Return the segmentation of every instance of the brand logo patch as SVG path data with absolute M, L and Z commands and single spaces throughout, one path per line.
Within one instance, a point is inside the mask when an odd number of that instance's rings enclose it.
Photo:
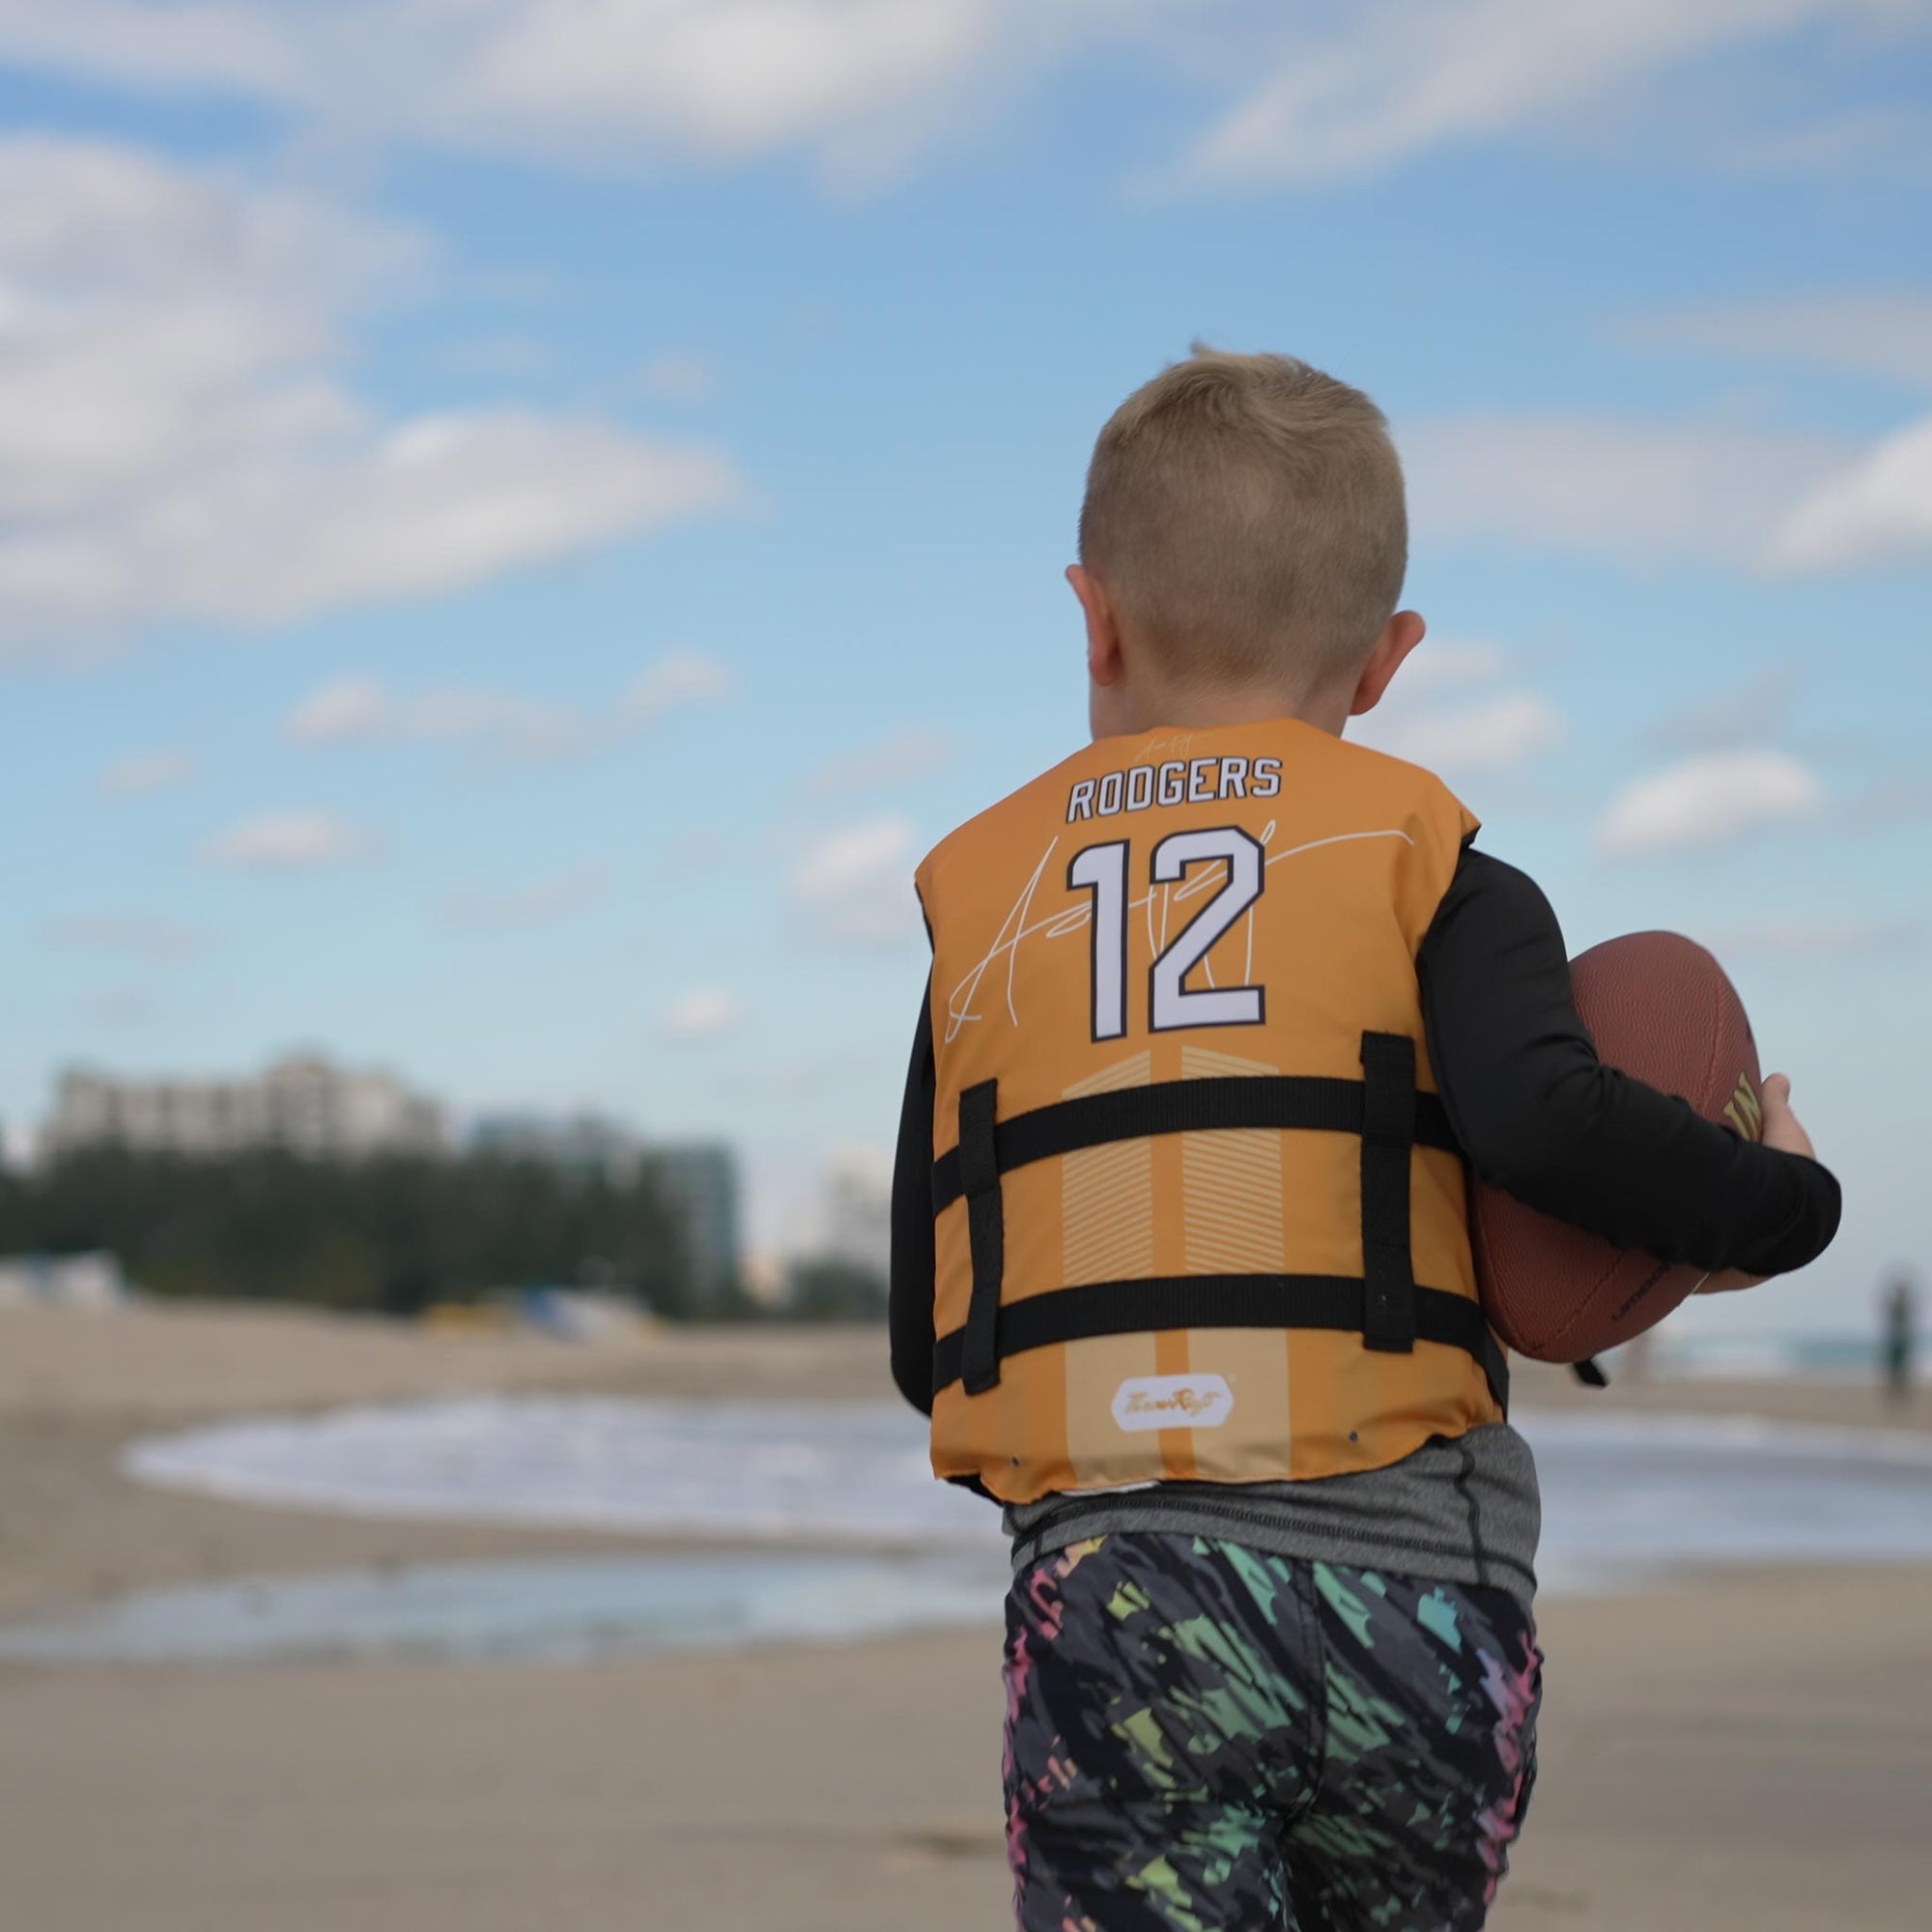
M 1747 1075 L 1741 1072 L 1732 1097 L 1723 1110 L 1724 1117 L 1744 1139 L 1754 1141 L 1761 1138 L 1763 1123 L 1762 1103 Z
M 1128 1433 L 1179 1428 L 1208 1429 L 1223 1425 L 1234 1407 L 1234 1395 L 1226 1379 L 1217 1374 L 1131 1378 L 1122 1383 L 1112 1402 L 1112 1415 L 1118 1427 Z

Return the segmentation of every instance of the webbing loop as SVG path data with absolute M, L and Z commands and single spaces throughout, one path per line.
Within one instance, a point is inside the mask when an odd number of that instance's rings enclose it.
M 960 1357 L 960 1376 L 969 1394 L 980 1394 L 997 1385 L 1000 1378 L 1000 1304 L 1005 1264 L 1004 1210 L 995 1135 L 998 1081 L 988 1080 L 961 1091 L 958 1105 L 958 1149 L 961 1184 L 967 1207 L 972 1286 Z
M 1047 1104 L 999 1121 L 994 1136 L 1002 1175 L 1042 1159 L 1104 1145 L 1185 1131 L 1300 1130 L 1361 1134 L 1365 1118 L 1365 1082 L 1335 1077 L 1268 1075 L 1197 1078 L 1153 1083 Z M 1414 1100 L 1414 1141 L 1419 1145 L 1452 1152 L 1461 1151 L 1439 1096 L 1418 1091 Z M 937 1215 L 962 1198 L 961 1154 L 955 1147 L 934 1160 L 931 1200 Z
M 1415 1045 L 1408 1036 L 1365 1032 L 1359 1051 L 1365 1073 L 1360 1171 L 1364 1294 L 1363 1334 L 1366 1348 L 1382 1352 L 1410 1352 L 1416 1340 L 1415 1286 L 1411 1257 L 1410 1173 L 1415 1132 Z
M 1002 1310 L 997 1346 L 1004 1358 L 1042 1348 L 1104 1336 L 1192 1328 L 1299 1329 L 1362 1332 L 1366 1286 L 1359 1277 L 1302 1274 L 1155 1276 L 1083 1284 L 1018 1299 Z M 1446 1291 L 1418 1285 L 1414 1290 L 1417 1341 L 1462 1349 L 1477 1362 L 1499 1407 L 1507 1410 L 1509 1380 L 1506 1357 L 1491 1332 L 1478 1300 Z M 933 1368 L 935 1394 L 963 1379 L 966 1329 L 957 1328 L 936 1338 Z

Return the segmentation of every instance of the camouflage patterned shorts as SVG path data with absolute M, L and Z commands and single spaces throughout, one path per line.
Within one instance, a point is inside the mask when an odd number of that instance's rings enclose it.
M 1017 1578 L 1008 1604 L 1006 1794 L 1017 1913 L 1022 1932 L 1458 1932 L 1482 1926 L 1531 1793 L 1541 1661 L 1528 1614 L 1506 1593 L 1290 1559 L 1197 1537 L 1137 1533 L 1103 1537 L 1047 1555 Z

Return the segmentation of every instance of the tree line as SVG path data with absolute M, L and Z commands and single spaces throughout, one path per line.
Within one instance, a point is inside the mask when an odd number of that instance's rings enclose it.
M 112 1250 L 134 1285 L 155 1295 L 293 1300 L 400 1315 L 415 1314 L 433 1303 L 472 1301 L 496 1289 L 543 1285 L 610 1287 L 672 1317 L 734 1312 L 743 1302 L 736 1284 L 694 1281 L 681 1221 L 645 1161 L 626 1179 L 567 1172 L 541 1162 L 480 1153 L 448 1160 L 398 1155 L 339 1164 L 269 1150 L 217 1157 L 185 1157 L 107 1148 L 73 1152 L 32 1173 L 0 1175 L 0 1253 Z

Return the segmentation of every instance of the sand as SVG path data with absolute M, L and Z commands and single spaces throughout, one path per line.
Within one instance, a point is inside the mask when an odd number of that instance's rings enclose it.
M 990 1630 L 863 1645 L 562 1667 L 284 1666 L 240 1669 L 0 1668 L 0 1927 L 6 1932 L 560 1932 L 995 1928 L 1007 1921 L 997 1817 L 997 1637 Z M 1541 1787 L 1493 1926 L 1770 1932 L 1925 1927 L 1924 1840 L 1932 1818 L 1932 1574 L 1876 1567 L 1832 1573 L 1753 1571 L 1700 1578 L 1656 1596 L 1549 1603 L 1542 1620 L 1550 1664 Z M 638 1538 L 352 1520 L 145 1492 L 116 1474 L 118 1450 L 134 1433 L 216 1414 L 490 1387 L 858 1396 L 883 1386 L 879 1338 L 862 1331 L 681 1336 L 593 1350 L 526 1338 L 446 1338 L 284 1313 L 165 1311 L 100 1317 L 0 1310 L 0 1615 L 146 1583 L 369 1562 L 639 1546 Z M 1881 1414 L 1867 1391 L 1662 1384 L 1612 1392 L 1617 1406 L 1715 1408 L 1868 1424 Z M 1559 1378 L 1530 1378 L 1525 1401 L 1572 1401 Z
M 872 1330 L 674 1333 L 591 1348 L 531 1335 L 440 1335 L 384 1322 L 283 1310 L 160 1307 L 99 1315 L 0 1307 L 0 1618 L 142 1588 L 266 1573 L 287 1574 L 410 1561 L 463 1560 L 638 1547 L 639 1539 L 586 1530 L 365 1521 L 315 1512 L 243 1506 L 133 1485 L 118 1474 L 119 1456 L 130 1438 L 216 1416 L 318 1409 L 348 1404 L 502 1390 L 877 1398 L 884 1378 L 882 1343 Z

